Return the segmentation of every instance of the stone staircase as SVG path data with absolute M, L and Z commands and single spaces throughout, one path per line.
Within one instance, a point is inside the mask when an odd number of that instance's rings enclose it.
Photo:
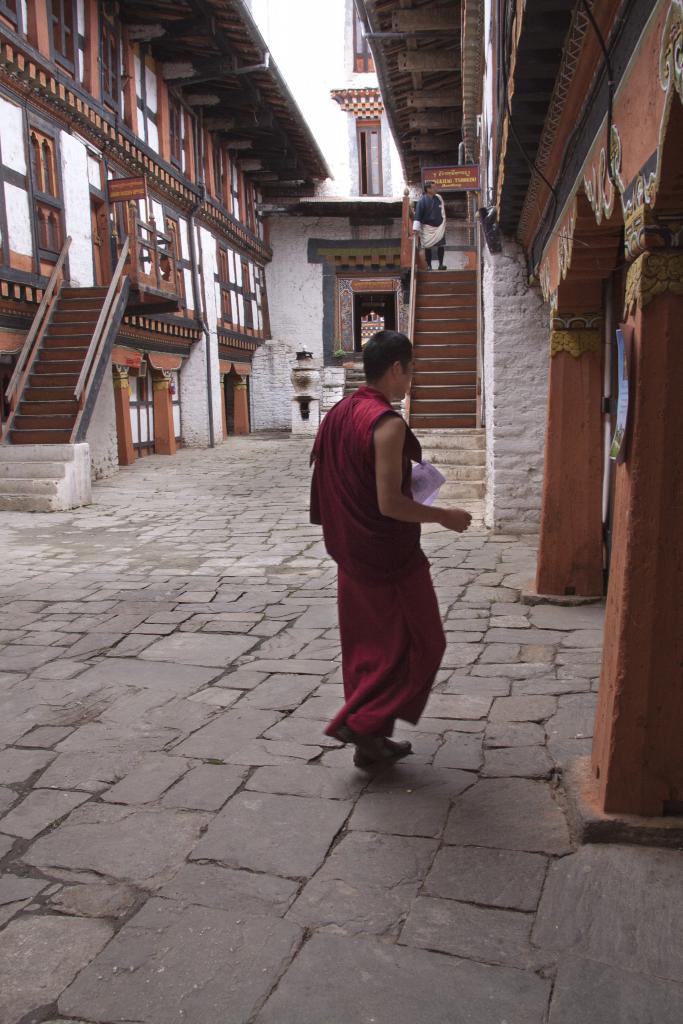
M 31 444 L 24 443 L 17 445 L 0 445 L 0 511 L 41 512 L 63 511 L 91 503 L 91 483 L 89 447 L 88 443 L 70 444 Z
M 417 277 L 414 340 L 415 369 L 411 391 L 410 424 L 413 429 L 436 428 L 472 428 L 476 426 L 477 314 L 476 275 L 474 271 L 419 271 Z
M 447 479 L 439 494 L 438 502 L 448 505 L 458 505 L 465 508 L 477 517 L 483 516 L 486 472 L 485 429 L 418 429 L 414 431 L 422 446 L 424 459 L 434 464 Z
M 59 293 L 38 354 L 33 364 L 15 416 L 12 422 L 8 440 L 11 445 L 64 444 L 71 441 L 79 410 L 74 392 L 107 292 L 105 287 L 81 288 L 63 287 Z
M 355 365 L 347 365 L 344 369 L 344 397 L 354 394 L 365 382 L 365 378 L 362 363 Z

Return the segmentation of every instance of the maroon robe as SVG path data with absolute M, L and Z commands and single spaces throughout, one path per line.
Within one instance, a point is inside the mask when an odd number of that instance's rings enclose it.
M 345 704 L 325 730 L 333 737 L 342 723 L 361 735 L 391 736 L 397 717 L 415 724 L 422 713 L 446 646 L 439 610 L 429 572 L 429 564 L 420 546 L 420 526 L 385 517 L 378 508 L 375 471 L 374 429 L 385 416 L 398 415 L 380 392 L 366 385 L 334 407 L 322 422 L 311 456 L 314 468 L 311 492 L 311 522 L 322 524 L 326 549 L 338 566 L 338 602 Z M 411 461 L 421 461 L 420 443 L 408 428 L 403 453 L 403 493 L 410 497 Z

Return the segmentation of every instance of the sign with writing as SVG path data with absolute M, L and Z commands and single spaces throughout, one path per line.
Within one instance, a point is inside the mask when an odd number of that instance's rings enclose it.
M 475 191 L 479 189 L 479 164 L 469 165 L 426 167 L 422 168 L 422 180 L 435 182 L 437 191 Z
M 625 462 L 626 454 L 629 408 L 629 381 L 633 328 L 629 325 L 620 325 L 616 332 L 618 356 L 618 394 L 615 431 L 610 450 L 610 458 L 618 463 Z
M 135 177 L 112 179 L 108 183 L 108 188 L 109 200 L 112 202 L 119 202 L 143 199 L 147 199 L 147 184 L 145 175 L 141 175 Z

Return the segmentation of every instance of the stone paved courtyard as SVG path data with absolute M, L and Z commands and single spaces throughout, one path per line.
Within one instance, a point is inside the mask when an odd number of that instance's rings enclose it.
M 341 698 L 334 574 L 316 528 L 307 524 L 308 445 L 289 437 L 234 439 L 216 451 L 148 458 L 95 488 L 95 505 L 76 514 L 3 515 L 0 697 L 0 1024 L 54 1021 L 159 1024 L 681 1024 L 683 1013 L 683 852 L 622 846 L 572 847 L 558 781 L 561 765 L 589 749 L 600 656 L 602 609 L 520 605 L 519 588 L 533 576 L 535 551 L 529 540 L 491 535 L 477 524 L 463 537 L 432 528 L 424 533 L 450 644 L 426 715 L 411 736 L 416 753 L 393 768 L 369 777 L 351 767 L 351 754 L 321 732 Z

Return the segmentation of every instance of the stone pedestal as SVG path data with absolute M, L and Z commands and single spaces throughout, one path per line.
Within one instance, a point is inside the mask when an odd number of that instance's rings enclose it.
M 113 380 L 118 456 L 119 465 L 126 466 L 132 464 L 136 458 L 132 437 L 132 430 L 130 414 L 130 398 L 128 368 L 115 365 L 113 371 Z
M 309 353 L 304 351 L 297 353 L 297 361 L 291 373 L 291 379 L 293 387 L 292 410 L 292 434 L 301 435 L 315 435 L 320 423 L 320 413 L 322 392 L 320 363 Z
M 608 812 L 655 816 L 683 811 L 683 518 L 683 346 L 680 339 L 683 320 L 683 252 L 652 251 L 643 253 L 630 268 L 627 284 L 627 303 L 634 332 L 630 375 L 630 425 L 625 462 L 617 465 L 611 565 L 605 624 L 605 641 L 592 764 L 601 809 Z
M 562 595 L 595 596 L 603 593 L 602 523 L 601 516 L 602 476 L 602 424 L 601 405 L 602 383 L 600 351 L 601 331 L 597 314 L 583 314 L 554 320 L 551 335 L 551 355 L 540 544 L 536 584 L 537 593 Z

